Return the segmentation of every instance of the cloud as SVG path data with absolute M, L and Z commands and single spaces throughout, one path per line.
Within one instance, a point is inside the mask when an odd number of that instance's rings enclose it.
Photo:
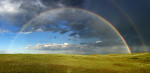
M 33 32 L 31 32 L 19 32 L 19 34 L 29 34 Z
M 0 33 L 8 33 L 10 31 L 8 30 L 0 29 Z
M 54 43 L 52 44 L 38 44 L 34 46 L 28 45 L 27 46 L 27 47 L 21 49 L 29 49 L 42 50 L 63 50 L 72 49 L 78 47 L 79 47 L 79 45 L 75 45 L 67 43 L 59 44 Z
M 57 1 L 53 0 L 0 0 L 0 14 L 1 18 L 2 18 L 8 21 L 16 26 L 21 27 L 34 17 L 38 15 L 42 12 L 52 9 L 65 7 L 68 6 L 75 6 L 82 5 L 83 1 L 84 0 L 77 0 L 73 1 L 65 0 L 55 0 Z
M 0 5 L 0 13 L 11 13 L 12 14 L 17 13 L 19 8 L 20 4 L 14 3 L 12 3 L 8 0 L 1 0 Z
M 48 7 L 52 5 L 52 6 L 56 6 L 65 7 L 63 6 L 70 7 L 82 7 L 85 1 L 86 0 L 72 0 L 74 1 L 66 0 L 40 0 L 42 3 L 43 4 L 46 6 L 48 6 Z
M 5 50 L 0 49 L 0 54 L 4 54 L 8 52 Z
M 102 43 L 104 41 L 96 41 L 96 43 Z
M 59 44 L 54 43 L 52 44 L 37 44 L 33 46 L 32 45 L 28 45 L 24 48 L 20 48 L 23 49 L 29 49 L 43 51 L 47 51 L 47 53 L 57 52 L 67 54 L 96 54 L 94 53 L 101 54 L 116 53 L 128 53 L 128 52 L 125 46 L 121 45 L 123 46 L 119 45 L 118 47 L 118 45 L 106 46 L 105 47 L 101 45 L 97 46 L 99 45 L 95 45 L 98 43 L 92 43 L 76 44 L 67 43 Z

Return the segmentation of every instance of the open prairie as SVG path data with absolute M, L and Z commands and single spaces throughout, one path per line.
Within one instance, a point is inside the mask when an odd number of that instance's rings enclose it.
M 0 73 L 149 73 L 150 71 L 150 53 L 134 53 L 130 54 L 116 54 L 100 55 L 96 54 L 88 55 L 74 55 L 66 54 L 68 55 L 62 54 L 0 54 Z

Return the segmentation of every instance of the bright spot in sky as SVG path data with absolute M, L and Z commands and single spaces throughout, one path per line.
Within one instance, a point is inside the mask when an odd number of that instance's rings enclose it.
M 102 41 L 96 41 L 96 43 L 100 43 L 104 41 Z
M 20 4 L 12 4 L 9 2 L 8 1 L 8 0 L 4 1 L 1 2 L 0 13 L 7 12 L 12 13 L 16 13 L 18 9 L 19 5 Z

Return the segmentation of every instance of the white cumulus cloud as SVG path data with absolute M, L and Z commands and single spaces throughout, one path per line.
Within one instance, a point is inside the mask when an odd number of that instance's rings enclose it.
M 102 43 L 104 41 L 96 41 L 96 43 Z
M 0 33 L 5 33 L 9 32 L 9 30 L 0 29 Z
M 32 49 L 45 50 L 56 50 L 60 49 L 58 50 L 64 49 L 68 49 L 72 47 L 73 45 L 68 43 L 58 44 L 55 43 L 51 44 L 38 44 L 34 46 L 30 45 L 28 45 L 24 48 L 21 49 Z

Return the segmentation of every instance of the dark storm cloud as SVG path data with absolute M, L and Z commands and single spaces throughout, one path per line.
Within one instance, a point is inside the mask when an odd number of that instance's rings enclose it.
M 131 42 L 132 44 L 134 41 L 134 45 L 138 46 L 142 43 L 139 43 L 142 41 L 139 41 L 139 39 L 145 42 L 145 44 L 144 42 L 145 46 L 149 46 L 150 42 L 149 36 L 150 37 L 149 31 L 150 31 L 149 29 L 150 25 L 149 26 L 150 20 L 149 22 L 150 13 L 149 15 L 150 11 L 150 1 L 146 0 L 140 1 L 141 0 L 126 1 L 122 1 L 116 0 L 118 1 L 114 1 L 123 9 L 124 9 L 124 10 L 127 14 L 132 20 L 132 21 L 135 25 L 137 29 L 136 31 L 134 30 L 132 29 L 134 28 L 129 28 L 127 29 L 131 31 L 127 32 L 128 36 L 127 37 L 129 38 L 126 38 L 129 43 Z M 138 35 L 136 33 L 134 32 L 138 32 Z M 141 36 L 140 39 L 138 36 Z M 146 48 L 149 49 L 149 48 L 150 47 Z M 128 26 L 130 25 L 125 25 Z M 131 45 L 130 43 L 129 45 Z
M 140 46 L 142 45 L 140 40 L 144 39 L 143 40 L 145 43 L 145 45 L 149 45 L 150 39 L 149 40 L 150 34 L 148 34 L 150 30 L 149 31 L 150 24 L 149 26 L 150 20 L 149 22 L 150 13 L 150 1 L 146 0 L 131 0 L 133 1 L 127 0 L 123 1 L 117 0 L 87 0 L 85 8 L 96 13 L 101 15 L 101 16 L 105 18 L 113 24 L 119 31 L 123 36 L 129 45 L 133 48 L 133 46 Z M 135 33 L 137 32 L 128 20 L 130 18 L 133 23 L 134 23 L 137 28 L 137 30 L 141 33 L 139 34 Z M 138 35 L 142 36 L 142 39 L 138 37 L 140 36 Z M 125 13 L 127 14 L 125 16 L 124 12 Z M 129 16 L 127 19 L 126 16 Z M 123 11 L 124 13 L 122 13 L 122 9 Z M 142 50 L 142 47 L 141 48 Z
M 74 32 L 70 34 L 70 36 L 74 36 L 78 34 L 79 33 Z
M 146 45 L 149 45 L 150 43 L 150 37 L 149 39 L 150 35 L 149 33 L 150 31 L 149 27 L 150 27 L 149 23 L 150 23 L 149 19 L 150 15 L 149 12 L 150 14 L 150 1 L 142 1 L 142 2 L 139 0 L 137 0 L 137 2 L 135 6 L 132 6 L 132 8 L 127 10 L 127 12 L 131 15 L 132 15 L 133 20 L 135 24 L 136 24 L 141 36 L 142 36 L 142 38 L 145 42 Z M 132 2 L 129 4 L 133 4 L 133 2 Z
M 60 33 L 63 34 L 69 31 L 66 29 L 62 29 Z
M 58 2 L 59 5 L 63 5 L 69 7 L 67 6 L 72 7 L 82 7 L 83 5 L 85 0 L 40 0 L 44 5 L 48 6 L 52 5 L 56 5 Z

